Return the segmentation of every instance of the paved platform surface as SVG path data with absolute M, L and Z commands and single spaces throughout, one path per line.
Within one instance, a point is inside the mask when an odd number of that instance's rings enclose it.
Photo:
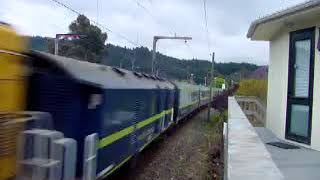
M 261 127 L 256 127 L 255 129 L 263 143 L 264 143 L 272 158 L 286 180 L 320 180 L 320 152 L 302 147 L 299 149 L 284 149 L 269 145 L 265 143 L 280 141 L 271 131 L 265 128 Z
M 225 171 L 228 180 L 276 180 L 283 179 L 283 177 L 276 165 L 273 161 L 271 156 L 266 148 L 264 144 L 260 139 L 255 130 L 249 122 L 236 101 L 234 97 L 229 97 L 228 102 L 228 113 L 227 144 L 227 167 Z

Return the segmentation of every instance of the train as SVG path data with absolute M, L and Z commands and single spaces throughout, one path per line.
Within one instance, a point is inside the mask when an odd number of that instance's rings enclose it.
M 28 50 L 26 46 L 26 40 L 17 34 L 10 25 L 0 24 L 0 96 L 1 100 L 0 107 L 0 124 L 1 122 L 1 113 L 5 114 L 23 111 L 32 112 L 46 112 L 51 114 L 53 129 L 63 133 L 66 137 L 75 139 L 78 147 L 77 153 L 77 176 L 81 176 L 83 166 L 84 140 L 89 134 L 98 134 L 98 150 L 96 170 L 96 175 L 99 180 L 110 175 L 126 162 L 137 155 L 160 135 L 183 121 L 192 114 L 207 106 L 216 91 L 211 93 L 209 87 L 176 81 L 170 81 L 157 76 L 103 65 L 50 54 L 43 52 Z M 8 138 L 5 133 L 0 132 L 0 164 L 6 163 L 10 164 L 5 171 L 0 171 L 0 179 L 8 179 L 14 176 L 17 170 L 14 164 L 16 160 L 15 153 L 8 153 L 5 145 Z M 10 141 L 15 141 L 11 137 Z

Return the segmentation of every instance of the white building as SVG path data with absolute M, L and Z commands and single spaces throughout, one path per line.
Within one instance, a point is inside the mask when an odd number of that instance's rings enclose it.
M 308 147 L 320 151 L 320 62 L 318 44 L 319 38 L 320 16 L 320 1 L 309 1 L 254 21 L 251 25 L 248 32 L 247 37 L 259 41 L 269 41 L 270 51 L 269 58 L 268 91 L 267 116 L 266 127 L 274 133 L 281 139 Z

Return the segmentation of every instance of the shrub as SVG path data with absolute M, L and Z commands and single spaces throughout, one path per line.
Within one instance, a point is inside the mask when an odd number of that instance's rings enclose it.
M 262 102 L 266 104 L 267 98 L 267 80 L 248 79 L 244 80 L 241 80 L 239 84 L 239 87 L 236 94 L 238 95 L 245 96 L 253 96 L 257 97 L 262 100 Z
M 216 109 L 221 112 L 225 111 L 227 109 L 228 103 L 228 96 L 232 96 L 237 90 L 238 89 L 238 85 L 237 84 L 232 87 L 226 90 L 225 90 L 214 97 L 212 103 L 212 107 Z
M 215 77 L 213 81 L 212 86 L 216 88 L 222 88 L 223 86 L 224 83 L 225 85 L 225 79 L 221 77 Z

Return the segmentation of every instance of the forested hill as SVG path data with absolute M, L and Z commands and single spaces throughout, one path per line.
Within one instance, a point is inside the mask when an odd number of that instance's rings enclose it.
M 151 60 L 152 54 L 150 50 L 146 47 L 142 47 L 131 49 L 110 44 L 107 44 L 100 58 L 101 59 L 100 63 L 112 66 L 115 66 L 131 70 L 150 73 L 151 69 Z M 193 74 L 195 82 L 203 84 L 204 82 L 204 77 L 210 72 L 211 64 L 209 61 L 201 60 L 197 59 L 187 60 L 183 60 L 175 58 L 158 53 L 157 56 L 157 68 L 160 75 L 167 78 L 172 79 L 184 80 L 189 79 L 191 74 Z M 215 76 L 220 76 L 224 77 L 228 79 L 238 80 L 237 78 L 246 76 L 258 68 L 258 66 L 253 64 L 245 63 L 215 63 L 215 70 L 214 72 Z M 49 52 L 53 53 L 53 39 L 41 37 L 37 36 L 38 37 L 30 37 L 30 49 L 37 50 Z M 235 61 L 240 61 L 242 60 L 235 59 Z

